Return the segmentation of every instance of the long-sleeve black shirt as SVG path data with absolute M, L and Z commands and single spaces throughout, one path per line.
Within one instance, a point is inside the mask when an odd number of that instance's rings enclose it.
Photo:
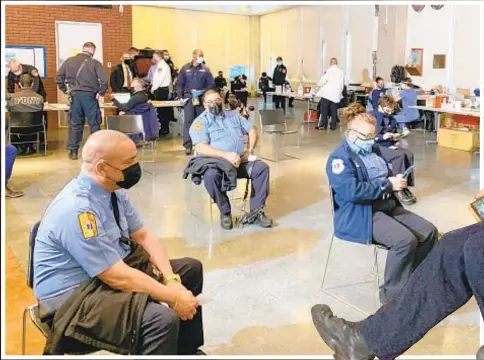
M 46 92 L 44 86 L 37 69 L 33 66 L 25 64 L 21 64 L 22 72 L 20 75 L 16 75 L 10 71 L 7 76 L 7 90 L 9 94 L 15 93 L 15 84 L 19 84 L 21 75 L 28 74 L 32 77 L 34 83 L 33 86 L 33 90 L 38 94 L 42 96 L 44 101 L 46 101 Z
M 123 104 L 118 101 L 117 99 L 113 99 L 113 104 L 121 111 L 127 112 L 134 108 L 137 105 L 141 103 L 146 103 L 148 100 L 148 96 L 144 91 L 140 91 L 133 94 L 128 102 Z

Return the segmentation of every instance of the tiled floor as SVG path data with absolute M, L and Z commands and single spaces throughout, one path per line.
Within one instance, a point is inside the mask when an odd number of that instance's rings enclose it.
M 312 325 L 309 310 L 315 302 L 329 303 L 337 314 L 355 320 L 363 318 L 361 314 L 323 294 L 320 289 L 325 258 L 332 233 L 332 223 L 327 181 L 324 168 L 327 156 L 344 135 L 340 132 L 316 132 L 312 126 L 302 125 L 301 129 L 301 145 L 298 150 L 290 138 L 286 152 L 300 159 L 269 162 L 271 169 L 271 192 L 266 211 L 276 220 L 276 226 L 268 230 L 248 227 L 227 232 L 219 229 L 217 209 L 213 207 L 214 221 L 210 221 L 209 200 L 203 187 L 190 186 L 189 182 L 182 179 L 182 171 L 187 161 L 182 151 L 179 138 L 159 141 L 156 153 L 156 162 L 144 164 L 155 176 L 145 174 L 140 184 L 130 191 L 130 197 L 148 225 L 164 240 L 171 257 L 192 256 L 203 260 L 206 273 L 204 294 L 213 300 L 204 307 L 204 318 L 207 352 L 222 355 L 276 354 L 309 355 L 331 354 L 330 349 L 321 340 Z M 51 132 L 54 148 L 47 157 L 18 158 L 11 185 L 26 192 L 26 197 L 7 201 L 7 245 L 7 354 L 20 354 L 21 318 L 23 308 L 34 300 L 22 273 L 27 268 L 29 227 L 39 219 L 51 199 L 79 170 L 80 162 L 69 161 L 63 147 L 64 132 Z M 417 186 L 415 192 L 420 201 L 410 209 L 435 223 L 442 232 L 473 223 L 473 218 L 466 208 L 479 186 L 478 155 L 425 145 L 421 132 L 416 131 L 408 138 L 407 145 L 414 151 L 417 164 Z M 375 285 L 371 277 L 373 253 L 371 248 L 341 242 L 336 244 L 330 262 L 328 285 L 336 288 L 334 292 L 369 312 L 376 311 Z M 439 325 L 410 350 L 407 354 L 434 355 L 474 354 L 478 346 L 479 314 L 475 301 L 471 302 Z M 27 354 L 38 354 L 42 352 L 43 339 L 30 324 Z M 300 120 L 305 104 L 300 104 L 289 112 Z M 261 143 L 266 147 L 270 139 L 264 136 Z M 243 185 L 237 193 L 242 196 Z M 385 263 L 382 253 L 381 266 Z M 188 205 L 189 190 L 191 201 Z

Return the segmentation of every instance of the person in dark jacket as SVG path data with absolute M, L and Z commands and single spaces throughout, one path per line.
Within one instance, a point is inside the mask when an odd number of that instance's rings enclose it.
M 381 97 L 385 94 L 387 90 L 384 86 L 384 82 L 383 78 L 379 77 L 378 76 L 375 80 L 375 87 L 370 93 L 368 97 L 368 111 L 371 112 L 375 112 L 378 108 L 379 101 Z
M 270 82 L 272 82 L 273 81 L 271 77 L 268 77 L 266 72 L 262 72 L 261 76 L 259 80 L 258 87 L 261 93 L 263 94 L 264 102 L 265 104 L 267 101 L 267 92 L 272 92 L 276 89 L 270 87 Z
M 283 87 L 286 80 L 287 74 L 287 68 L 283 63 L 283 59 L 279 56 L 276 61 L 277 61 L 277 65 L 274 69 L 272 80 L 274 86 L 279 86 Z M 276 109 L 281 107 L 285 110 L 285 97 L 277 95 L 273 95 L 273 100 Z
M 38 71 L 34 66 L 25 64 L 21 64 L 18 60 L 12 60 L 8 62 L 9 70 L 7 77 L 7 91 L 10 95 L 15 93 L 15 85 L 19 85 L 21 75 L 27 74 L 31 76 L 33 80 L 33 90 L 37 93 L 43 97 L 44 102 L 47 101 L 47 95 L 45 90 L 44 85 Z
M 270 190 L 269 167 L 261 161 L 256 161 L 253 151 L 257 143 L 258 134 L 253 124 L 253 119 L 247 120 L 241 116 L 239 112 L 223 110 L 223 100 L 218 92 L 213 89 L 206 92 L 204 98 L 205 111 L 195 120 L 190 129 L 190 134 L 198 155 L 225 159 L 237 168 L 237 178 L 251 179 L 252 187 L 252 194 L 250 207 L 253 223 L 263 227 L 272 227 L 272 220 L 267 217 L 263 210 Z M 205 186 L 212 199 L 216 202 L 221 214 L 221 225 L 223 229 L 230 230 L 233 226 L 230 201 L 222 188 L 223 173 L 218 169 L 210 168 L 204 172 L 203 177 Z M 248 150 L 245 150 L 244 135 L 248 135 L 249 139 Z
M 56 83 L 61 91 L 67 96 L 71 98 L 71 103 L 69 115 L 70 126 L 68 146 L 70 151 L 69 156 L 70 160 L 77 160 L 79 147 L 82 140 L 85 121 L 86 117 L 92 134 L 100 129 L 101 121 L 101 113 L 99 103 L 104 101 L 104 96 L 107 89 L 107 77 L 106 72 L 102 64 L 97 60 L 93 58 L 96 48 L 95 43 L 88 42 L 83 45 L 83 52 L 67 59 L 63 62 L 57 73 L 56 79 Z
M 110 85 L 113 93 L 123 93 L 130 92 L 130 85 L 133 78 L 133 74 L 130 65 L 130 58 L 129 54 L 124 54 L 121 58 L 121 63 L 114 67 L 111 73 L 110 78 Z
M 228 102 L 229 92 L 227 86 L 227 81 L 223 75 L 223 71 L 218 71 L 218 76 L 214 78 L 214 82 L 215 88 L 216 89 L 221 93 L 219 94 L 225 94 L 224 99 L 224 103 L 227 104 Z
M 201 98 L 206 90 L 214 88 L 214 80 L 209 68 L 204 63 L 204 55 L 202 49 L 195 49 L 192 54 L 192 60 L 181 68 L 177 83 L 177 93 L 178 97 L 184 104 L 183 145 L 187 156 L 192 154 L 193 146 L 190 134 L 190 128 L 195 118 L 199 116 L 204 110 Z
M 403 354 L 412 346 L 420 341 L 429 331 L 466 304 L 474 297 L 480 309 L 481 317 L 484 317 L 484 226 L 483 222 L 445 233 L 424 261 L 417 268 L 396 298 L 374 314 L 359 322 L 352 322 L 336 317 L 327 305 L 314 305 L 311 311 L 314 324 L 322 338 L 334 352 L 335 359 L 370 359 L 393 360 Z M 475 359 L 484 360 L 484 347 L 481 347 Z M 484 197 L 484 192 L 480 192 L 477 197 Z
M 235 80 L 232 87 L 232 91 L 235 95 L 238 100 L 244 105 L 242 106 L 247 106 L 248 97 L 249 93 L 247 87 L 247 75 L 243 74 Z
M 396 104 L 393 98 L 389 95 L 385 95 L 380 98 L 377 109 L 374 113 L 376 118 L 377 132 L 376 143 L 380 145 L 382 155 L 387 162 L 391 165 L 394 172 L 402 174 L 406 172 L 410 167 L 414 166 L 414 153 L 408 149 L 403 148 L 398 145 L 402 136 L 397 132 L 398 126 L 397 122 L 393 115 Z M 412 205 L 418 200 L 408 187 L 397 193 L 399 200 L 406 205 Z M 412 171 L 408 178 L 408 186 L 415 186 L 415 180 L 414 171 Z M 361 106 L 354 104 L 356 111 L 364 112 L 366 110 Z
M 389 250 L 385 268 L 384 283 L 380 290 L 380 300 L 383 305 L 395 298 L 408 280 L 411 274 L 427 256 L 437 242 L 438 232 L 434 225 L 417 215 L 404 209 L 394 192 L 400 191 L 407 186 L 407 180 L 399 174 L 394 174 L 380 152 L 379 147 L 375 146 L 376 129 L 374 117 L 366 112 L 354 112 L 350 106 L 343 111 L 343 122 L 348 124 L 347 134 L 342 143 L 330 154 L 326 167 L 326 171 L 334 196 L 334 232 L 337 239 L 363 244 L 380 244 Z
M 137 337 L 139 345 L 135 350 L 137 355 L 194 355 L 204 342 L 201 308 L 196 297 L 202 292 L 203 278 L 202 264 L 197 260 L 189 258 L 170 260 L 161 241 L 145 225 L 123 189 L 129 189 L 139 182 L 142 172 L 137 156 L 136 145 L 124 134 L 111 130 L 100 130 L 88 138 L 82 152 L 82 171 L 56 197 L 43 216 L 35 241 L 34 258 L 34 293 L 42 308 L 58 311 L 81 285 L 96 278 L 103 283 L 103 288 L 113 288 L 112 301 L 99 303 L 91 301 L 80 309 L 85 315 L 80 314 L 80 319 L 97 318 L 100 310 L 112 307 L 112 313 L 120 315 L 122 308 L 128 310 L 132 293 L 147 294 L 149 299 L 142 313 L 136 334 L 127 334 L 128 338 Z M 103 338 L 111 338 L 120 323 L 110 313 L 101 315 L 101 320 L 90 324 L 89 331 L 98 332 Z M 137 246 L 144 248 L 153 272 L 128 266 L 127 260 Z M 153 280 L 152 273 L 158 274 L 162 282 Z M 107 316 L 112 319 L 105 324 L 102 320 Z M 125 341 L 126 337 L 117 340 Z
M 141 78 L 134 78 L 130 88 L 131 96 L 128 102 L 124 103 L 120 103 L 116 98 L 113 99 L 113 103 L 119 111 L 119 115 L 129 114 L 130 115 L 141 115 L 143 119 L 145 138 L 148 141 L 153 141 L 158 139 L 160 127 L 156 110 L 151 103 L 148 95 L 145 90 L 146 84 Z M 140 138 L 137 134 L 129 137 L 135 141 L 136 141 Z
M 178 76 L 178 70 L 175 65 L 168 50 L 163 50 L 162 53 L 164 61 L 168 64 L 171 70 L 172 86 L 174 85 Z M 171 92 L 173 92 L 173 88 L 172 87 Z

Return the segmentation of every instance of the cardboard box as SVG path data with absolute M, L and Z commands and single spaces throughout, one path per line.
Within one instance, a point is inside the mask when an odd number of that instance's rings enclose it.
M 479 131 L 465 131 L 456 129 L 452 129 L 440 128 L 438 133 L 439 138 L 438 145 L 444 147 L 459 150 L 467 151 L 471 152 L 477 150 L 479 147 L 480 142 L 479 135 Z

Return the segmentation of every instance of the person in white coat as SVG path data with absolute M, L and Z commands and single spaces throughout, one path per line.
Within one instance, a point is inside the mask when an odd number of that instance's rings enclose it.
M 344 71 L 337 66 L 338 62 L 336 58 L 331 58 L 330 62 L 330 66 L 323 75 L 318 85 L 320 88 L 315 96 L 321 98 L 321 99 L 318 105 L 318 109 L 320 114 L 318 124 L 316 127 L 317 130 L 326 130 L 328 125 L 328 117 L 330 114 L 331 118 L 330 129 L 333 130 L 336 128 L 337 120 L 337 112 L 342 96 L 345 79 Z

